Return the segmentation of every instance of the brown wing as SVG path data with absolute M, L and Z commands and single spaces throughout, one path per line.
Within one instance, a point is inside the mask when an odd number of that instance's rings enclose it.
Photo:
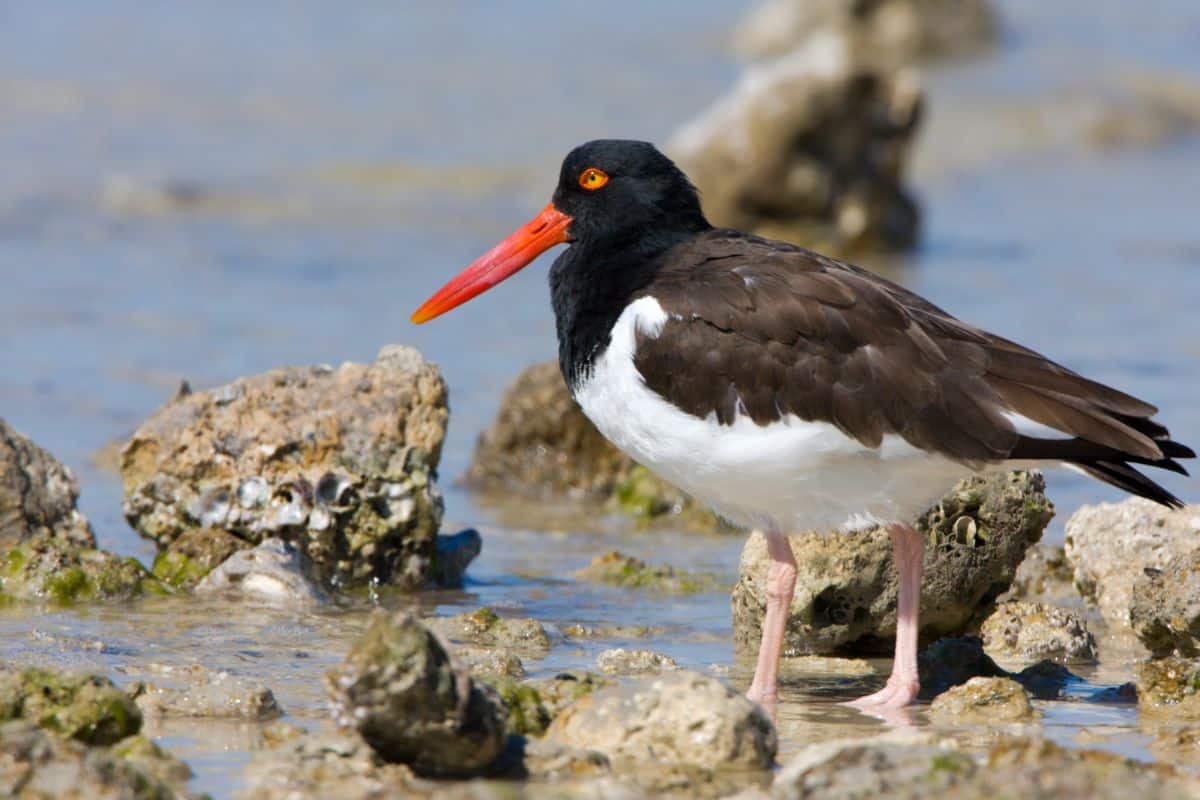
M 1152 491 L 1123 472 L 1128 469 L 1159 492 L 1158 500 L 1172 497 L 1124 463 L 1143 463 L 1183 472 L 1173 458 L 1192 456 L 1191 450 L 1170 440 L 1166 429 L 1151 420 L 1155 407 L 1081 376 L 1021 346 L 961 322 L 928 301 L 876 275 L 804 249 L 735 232 L 717 230 L 671 251 L 666 269 L 641 293 L 655 297 L 670 317 L 657 337 L 639 335 L 635 361 L 649 388 L 689 413 L 730 424 L 739 412 L 764 425 L 790 413 L 806 420 L 829 422 L 867 447 L 878 447 L 884 434 L 897 434 L 918 447 L 973 464 L 1012 458 L 1072 461 L 1140 495 Z M 1069 435 L 1067 439 L 1040 439 L 1020 434 L 1006 415 L 1015 413 Z

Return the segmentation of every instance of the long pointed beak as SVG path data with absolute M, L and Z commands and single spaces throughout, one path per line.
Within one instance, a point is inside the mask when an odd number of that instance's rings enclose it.
M 538 215 L 495 246 L 446 284 L 414 312 L 411 318 L 412 323 L 422 324 L 466 302 L 516 273 L 552 246 L 568 241 L 567 229 L 573 218 L 557 210 L 551 202 Z

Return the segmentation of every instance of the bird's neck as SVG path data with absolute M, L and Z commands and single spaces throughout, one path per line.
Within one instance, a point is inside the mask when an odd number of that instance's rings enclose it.
M 550 271 L 552 303 L 556 319 L 560 369 L 573 395 L 580 384 L 590 375 L 594 362 L 608 347 L 611 331 L 619 316 L 635 296 L 652 282 L 659 271 L 666 252 L 676 245 L 696 235 L 696 231 L 656 232 L 652 235 L 639 237 L 632 241 L 576 242 L 557 259 Z

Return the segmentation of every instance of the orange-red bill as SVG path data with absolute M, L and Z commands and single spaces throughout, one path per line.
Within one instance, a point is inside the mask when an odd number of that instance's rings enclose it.
M 572 218 L 558 210 L 550 203 L 538 215 L 487 252 L 445 285 L 414 312 L 410 321 L 420 325 L 466 302 L 516 273 L 552 246 L 568 241 L 567 230 Z

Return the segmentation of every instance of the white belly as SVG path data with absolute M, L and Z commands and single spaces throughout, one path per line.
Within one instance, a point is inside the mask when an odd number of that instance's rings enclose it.
M 714 416 L 703 419 L 685 413 L 646 387 L 633 362 L 635 326 L 646 335 L 656 336 L 668 317 L 654 298 L 642 298 L 630 305 L 615 324 L 608 349 L 596 360 L 592 374 L 576 389 L 576 400 L 601 433 L 630 457 L 708 505 L 737 525 L 782 530 L 860 528 L 891 521 L 910 521 L 973 470 L 963 464 L 919 450 L 895 435 L 886 435 L 880 448 L 866 448 L 828 423 L 803 421 L 793 415 L 762 427 L 743 415 L 731 425 L 719 425 Z

